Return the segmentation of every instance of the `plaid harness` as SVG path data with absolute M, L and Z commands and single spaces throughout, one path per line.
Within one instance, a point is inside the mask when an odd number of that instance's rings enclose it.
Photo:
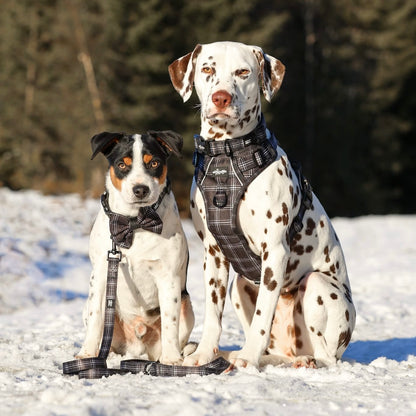
M 253 253 L 236 222 L 239 203 L 249 184 L 275 160 L 277 155 L 277 140 L 272 134 L 268 139 L 264 118 L 250 134 L 238 138 L 221 141 L 206 141 L 201 136 L 195 135 L 195 151 L 194 155 L 195 177 L 196 182 L 203 196 L 207 215 L 207 225 L 225 256 L 232 265 L 236 272 L 253 281 L 260 281 L 261 271 L 261 258 Z
M 263 116 L 256 128 L 246 136 L 222 141 L 205 140 L 199 135 L 194 136 L 195 142 L 194 162 L 195 172 L 194 178 L 202 194 L 205 204 L 207 219 L 207 225 L 225 256 L 236 272 L 257 283 L 261 281 L 261 257 L 252 252 L 242 232 L 237 225 L 237 213 L 240 200 L 250 183 L 268 167 L 278 156 L 277 148 L 278 142 L 273 134 L 268 134 Z M 300 164 L 291 163 L 299 182 L 302 193 L 300 208 L 289 229 L 289 240 L 292 241 L 294 235 L 303 229 L 303 217 L 306 210 L 310 208 L 312 200 L 312 188 L 302 174 Z

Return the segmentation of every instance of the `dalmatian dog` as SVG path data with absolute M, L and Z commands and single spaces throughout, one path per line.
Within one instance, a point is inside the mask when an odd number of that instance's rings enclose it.
M 242 274 L 237 274 L 230 289 L 232 303 L 244 330 L 245 343 L 241 350 L 232 352 L 230 359 L 234 367 L 259 366 L 264 362 L 283 363 L 287 365 L 312 367 L 333 365 L 341 357 L 350 341 L 355 324 L 355 313 L 345 261 L 339 240 L 324 209 L 315 194 L 302 219 L 303 228 L 289 241 L 289 227 L 300 209 L 301 191 L 300 183 L 284 150 L 277 145 L 277 158 L 257 177 L 249 184 L 239 203 L 237 223 L 252 252 L 261 257 L 261 280 L 257 284 Z M 174 87 L 186 102 L 190 98 L 194 85 L 201 104 L 201 136 L 208 141 L 219 141 L 241 137 L 254 130 L 262 118 L 260 89 L 269 103 L 282 84 L 285 68 L 279 60 L 263 52 L 260 47 L 233 42 L 217 42 L 211 44 L 197 45 L 193 51 L 173 62 L 169 67 L 170 77 Z M 203 197 L 194 180 L 191 190 L 191 213 L 196 230 L 203 242 L 205 250 L 204 273 L 206 296 L 204 327 L 198 349 L 184 360 L 186 365 L 201 365 L 212 360 L 218 352 L 222 317 L 229 274 L 229 263 L 207 226 L 207 213 Z
M 188 260 L 188 249 L 174 196 L 170 189 L 167 177 L 167 159 L 172 153 L 179 157 L 182 147 L 182 137 L 171 131 L 152 131 L 145 134 L 101 133 L 91 138 L 93 158 L 101 151 L 110 163 L 106 179 L 106 191 L 104 201 L 91 231 L 89 253 L 93 268 L 90 280 L 89 296 L 84 311 L 84 320 L 86 327 L 86 337 L 77 358 L 96 357 L 99 351 L 103 331 L 107 274 L 107 253 L 112 247 L 112 237 L 116 239 L 121 255 L 118 274 L 115 322 L 111 350 L 129 357 L 159 361 L 165 364 L 181 364 L 182 353 L 194 325 L 194 314 L 186 286 L 186 276 Z M 127 227 L 118 229 L 117 222 L 112 222 L 112 236 L 110 230 L 109 211 L 113 221 L 127 217 Z M 138 221 L 142 221 L 140 227 L 130 226 Z M 144 214 L 139 220 L 138 213 Z

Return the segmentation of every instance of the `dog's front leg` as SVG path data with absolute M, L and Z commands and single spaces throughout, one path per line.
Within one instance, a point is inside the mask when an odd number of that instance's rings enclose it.
M 262 265 L 261 280 L 254 313 L 244 346 L 241 351 L 235 354 L 235 358 L 230 361 L 235 367 L 245 367 L 248 365 L 258 367 L 260 359 L 269 344 L 271 327 L 283 281 L 283 277 L 288 257 L 288 249 L 281 244 L 268 253 L 267 260 L 263 260 Z
M 160 359 L 161 363 L 169 365 L 178 365 L 182 363 L 179 341 L 179 325 L 181 302 L 181 290 L 180 283 L 181 279 L 179 275 L 174 275 L 167 282 L 164 278 L 158 285 L 159 301 L 161 317 L 161 341 L 162 351 Z M 170 270 L 165 273 L 172 275 L 172 271 Z
M 106 288 L 107 262 L 105 257 L 99 266 L 94 267 L 90 280 L 90 287 L 88 299 L 84 313 L 84 319 L 86 326 L 86 336 L 82 348 L 75 358 L 86 358 L 99 356 L 98 355 L 101 343 L 104 325 L 105 296 Z
M 209 242 L 205 246 L 204 266 L 205 300 L 205 312 L 203 332 L 199 345 L 195 352 L 191 355 L 185 358 L 184 365 L 203 365 L 213 360 L 218 351 L 218 346 L 222 328 L 221 323 L 225 301 L 227 290 L 229 270 L 229 264 L 219 248 L 214 238 L 206 236 L 204 243 Z

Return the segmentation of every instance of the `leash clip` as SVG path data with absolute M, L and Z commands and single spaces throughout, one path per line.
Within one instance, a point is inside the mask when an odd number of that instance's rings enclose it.
M 114 260 L 121 261 L 122 257 L 122 255 L 121 251 L 117 250 L 117 248 L 116 244 L 112 239 L 112 250 L 108 250 L 107 261 Z

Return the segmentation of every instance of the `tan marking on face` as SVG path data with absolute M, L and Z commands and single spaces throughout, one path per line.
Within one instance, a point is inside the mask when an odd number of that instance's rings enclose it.
M 167 175 L 167 167 L 166 164 L 163 168 L 163 170 L 162 174 L 159 178 L 158 180 L 159 184 L 163 184 L 165 182 Z
M 132 164 L 132 158 L 130 157 L 125 157 L 123 158 L 123 162 L 124 162 L 126 166 L 131 166 Z
M 112 184 L 113 182 L 114 187 L 120 191 L 121 191 L 122 187 L 122 179 L 120 179 L 116 176 L 113 165 L 112 167 L 111 165 L 110 170 L 110 177 Z
M 143 160 L 145 164 L 151 163 L 150 162 L 153 158 L 153 156 L 149 154 L 144 154 L 143 156 Z

